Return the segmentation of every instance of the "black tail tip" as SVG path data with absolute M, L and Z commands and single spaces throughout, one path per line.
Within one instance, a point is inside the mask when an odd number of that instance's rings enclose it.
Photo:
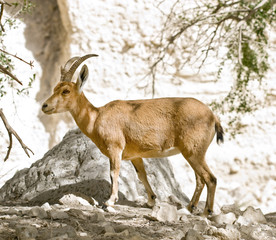
M 223 132 L 217 132 L 217 143 L 219 144 L 224 143 L 224 141 Z
M 223 138 L 224 132 L 224 131 L 222 127 L 218 121 L 215 125 L 215 129 L 217 136 L 217 143 L 219 144 L 224 142 L 224 136 Z

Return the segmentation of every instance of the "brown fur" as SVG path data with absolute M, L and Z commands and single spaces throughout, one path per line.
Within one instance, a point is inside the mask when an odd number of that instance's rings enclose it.
M 110 168 L 112 183 L 112 192 L 107 204 L 112 205 L 118 200 L 118 179 L 121 160 L 131 160 L 138 174 L 139 179 L 143 182 L 148 194 L 148 204 L 152 206 L 155 202 L 155 196 L 148 182 L 142 159 L 143 158 L 155 158 L 168 156 L 181 153 L 195 171 L 196 181 L 196 189 L 188 208 L 191 212 L 197 206 L 201 192 L 206 183 L 208 191 L 204 215 L 212 214 L 216 184 L 216 178 L 209 169 L 205 161 L 205 154 L 216 132 L 218 141 L 223 141 L 223 130 L 217 118 L 207 106 L 198 100 L 191 98 L 164 98 L 156 99 L 123 101 L 119 100 L 111 102 L 102 107 L 98 108 L 94 107 L 79 90 L 80 83 L 66 82 L 60 82 L 55 88 L 52 96 L 43 105 L 43 111 L 48 114 L 67 111 L 71 113 L 78 126 L 97 146 L 110 160 Z M 67 94 L 65 90 L 70 91 Z

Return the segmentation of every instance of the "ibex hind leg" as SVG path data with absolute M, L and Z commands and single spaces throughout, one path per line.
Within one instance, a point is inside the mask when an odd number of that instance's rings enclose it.
M 193 213 L 197 206 L 203 189 L 205 185 L 205 183 L 203 179 L 197 174 L 195 172 L 196 183 L 196 187 L 192 198 L 187 208 L 188 208 L 189 211 Z
M 206 204 L 203 213 L 204 217 L 205 216 L 211 215 L 213 212 L 214 201 L 216 186 L 217 181 L 216 178 L 210 170 L 207 164 L 206 164 L 204 156 L 191 156 L 187 158 L 186 158 L 190 165 L 193 169 L 195 173 L 196 177 L 196 183 L 197 185 L 192 199 L 189 205 L 188 206 L 189 210 L 193 210 L 196 206 L 199 200 L 202 191 L 205 183 L 207 186 L 207 195 Z
M 149 207 L 153 207 L 155 204 L 156 195 L 154 193 L 148 181 L 146 173 L 143 162 L 142 158 L 132 159 L 131 161 L 137 173 L 138 177 L 143 184 L 146 190 L 148 196 L 148 200 L 147 204 Z

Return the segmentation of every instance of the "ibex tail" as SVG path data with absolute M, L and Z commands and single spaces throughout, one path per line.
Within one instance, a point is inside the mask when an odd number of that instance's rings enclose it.
M 217 136 L 217 143 L 219 144 L 224 142 L 224 138 L 223 136 L 224 132 L 222 127 L 218 118 L 216 117 L 215 129 Z

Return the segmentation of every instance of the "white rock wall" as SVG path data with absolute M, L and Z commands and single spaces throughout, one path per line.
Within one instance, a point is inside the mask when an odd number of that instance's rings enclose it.
M 152 0 L 127 1 L 111 0 L 96 1 L 72 0 L 58 0 L 59 13 L 64 27 L 69 35 L 69 56 L 82 55 L 88 53 L 96 53 L 100 56 L 87 61 L 90 72 L 90 77 L 85 89 L 85 93 L 95 106 L 100 106 L 114 99 L 130 99 L 151 97 L 151 91 L 150 78 L 144 78 L 148 71 L 148 58 L 151 54 L 148 47 L 150 42 L 155 41 L 158 32 L 161 28 L 163 19 L 161 12 L 156 9 L 156 1 Z M 218 179 L 218 185 L 216 198 L 218 203 L 225 204 L 235 202 L 245 207 L 251 205 L 262 208 L 264 212 L 276 211 L 276 181 L 275 177 L 276 149 L 274 145 L 276 134 L 275 124 L 276 120 L 275 87 L 273 83 L 276 75 L 273 71 L 268 74 L 267 84 L 272 94 L 270 106 L 264 109 L 260 109 L 253 117 L 245 116 L 243 122 L 247 127 L 245 133 L 232 140 L 227 137 L 224 145 L 220 146 L 212 144 L 207 155 L 208 163 Z M 47 139 L 49 135 L 38 118 L 42 98 L 36 103 L 35 99 L 40 87 L 45 84 L 49 85 L 46 96 L 50 94 L 53 83 L 59 79 L 53 78 L 50 85 L 45 79 L 41 82 L 37 81 L 29 97 L 17 98 L 17 108 L 12 107 L 12 96 L 7 96 L 6 100 L 1 99 L 1 106 L 5 111 L 12 124 L 29 146 L 35 151 L 36 155 L 29 160 L 19 146 L 13 149 L 9 161 L 5 163 L 1 162 L 0 180 L 2 184 L 12 174 L 18 169 L 28 165 L 43 155 L 48 147 Z M 159 72 L 156 84 L 156 97 L 175 96 L 193 96 L 207 103 L 224 95 L 231 84 L 231 73 L 226 70 L 222 81 L 215 83 L 214 69 L 208 66 L 206 71 L 197 76 L 193 68 L 186 68 L 177 77 L 173 68 L 167 73 Z M 41 52 L 32 53 L 24 47 L 26 37 L 28 49 L 35 49 L 29 46 L 37 44 L 29 36 L 24 36 L 24 22 L 6 42 L 28 59 L 33 57 L 35 61 L 35 67 L 32 72 L 37 72 L 37 79 L 44 75 L 40 66 L 44 66 L 39 57 L 49 54 L 47 44 L 40 46 Z M 190 198 L 194 190 L 194 175 L 181 156 L 171 157 L 175 164 L 175 172 L 178 179 L 183 182 L 183 189 Z M 57 128 L 53 128 L 58 142 L 72 124 L 69 124 L 67 119 L 58 123 Z M 6 133 L 1 129 L 1 157 L 5 153 L 7 144 Z M 50 61 L 49 66 L 58 69 L 60 58 L 57 62 L 49 57 Z M 54 35 L 45 28 L 45 43 Z M 33 27 L 45 26 L 43 22 L 36 19 L 37 24 Z M 271 54 L 271 66 L 275 65 L 275 55 Z M 24 76 L 28 77 L 30 73 L 24 72 Z M 43 4 L 38 0 L 36 5 Z M 50 5 L 56 1 L 49 1 Z M 221 117 L 223 125 L 224 117 Z M 24 66 L 23 71 L 28 67 Z

